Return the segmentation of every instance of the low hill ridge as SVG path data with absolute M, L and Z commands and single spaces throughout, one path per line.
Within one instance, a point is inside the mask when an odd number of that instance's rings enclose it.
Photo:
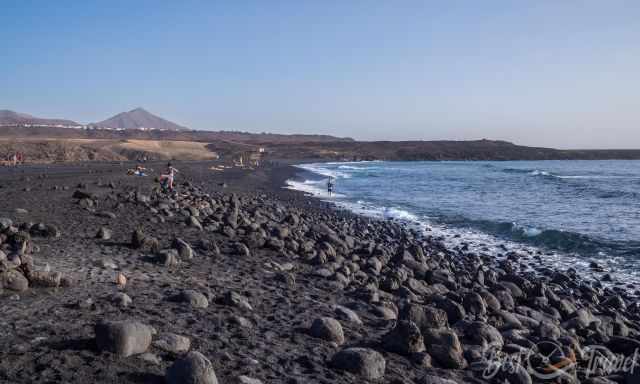
M 28 125 L 51 126 L 79 126 L 80 124 L 74 121 L 65 119 L 42 118 L 23 113 L 21 113 L 9 110 L 0 110 L 0 125 Z

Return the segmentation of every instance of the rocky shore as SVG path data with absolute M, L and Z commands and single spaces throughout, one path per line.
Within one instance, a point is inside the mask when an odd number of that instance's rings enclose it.
M 547 270 L 534 275 L 531 271 L 532 255 L 481 255 L 445 248 L 442 244 L 396 222 L 360 217 L 281 187 L 296 170 L 286 166 L 265 166 L 252 171 L 236 169 L 212 173 L 209 162 L 175 164 L 180 171 L 177 190 L 169 195 L 159 191 L 152 177 L 125 176 L 127 166 L 115 162 L 0 169 L 0 383 L 415 383 L 426 384 L 483 383 L 622 383 L 639 384 L 640 312 L 633 289 L 610 289 L 597 282 L 585 281 L 572 271 Z

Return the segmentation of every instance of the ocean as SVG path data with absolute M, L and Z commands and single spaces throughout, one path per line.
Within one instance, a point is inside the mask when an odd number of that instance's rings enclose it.
M 640 161 L 516 161 L 500 162 L 484 161 L 319 163 L 298 165 L 300 172 L 297 178 L 288 181 L 289 188 L 299 190 L 358 213 L 383 219 L 398 220 L 420 227 L 426 234 L 438 237 L 451 247 L 466 246 L 471 251 L 499 256 L 511 251 L 537 253 L 543 258 L 545 265 L 558 268 L 573 268 L 586 277 L 600 278 L 603 274 L 590 268 L 590 262 L 596 262 L 617 279 L 624 282 L 640 283 Z M 327 192 L 328 176 L 335 179 L 335 193 L 330 197 Z

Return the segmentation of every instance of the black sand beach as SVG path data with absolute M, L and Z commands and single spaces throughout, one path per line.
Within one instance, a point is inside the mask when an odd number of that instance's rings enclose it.
M 640 383 L 637 370 L 591 368 L 594 354 L 592 345 L 610 361 L 623 357 L 633 362 L 640 343 L 640 312 L 632 289 L 616 291 L 586 282 L 570 271 L 549 270 L 540 277 L 524 272 L 534 256 L 515 254 L 498 263 L 491 256 L 446 249 L 434 239 L 424 238 L 398 223 L 374 220 L 331 208 L 328 204 L 281 187 L 297 171 L 288 165 L 268 165 L 252 170 L 234 168 L 219 172 L 210 170 L 211 162 L 179 162 L 176 194 L 160 194 L 154 179 L 165 164 L 149 164 L 156 170 L 151 177 L 126 176 L 127 163 L 88 163 L 0 168 L 0 272 L 0 383 L 354 383 L 369 382 L 442 384 L 461 383 Z

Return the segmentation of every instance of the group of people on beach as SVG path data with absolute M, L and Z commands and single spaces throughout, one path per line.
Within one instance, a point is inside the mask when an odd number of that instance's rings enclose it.
M 166 169 L 164 173 L 160 175 L 159 180 L 161 186 L 163 190 L 168 191 L 173 191 L 174 185 L 175 175 L 180 171 L 173 167 L 171 162 L 169 162 Z M 135 170 L 129 170 L 129 175 L 146 176 L 147 169 L 140 164 L 136 166 Z M 335 181 L 333 177 L 329 177 L 327 181 L 327 191 L 329 196 L 332 196 L 335 186 Z
M 175 175 L 180 172 L 174 167 L 170 161 L 167 165 L 165 172 L 160 175 L 159 180 L 161 187 L 164 191 L 173 191 L 174 185 Z M 139 163 L 134 170 L 132 169 L 128 170 L 128 174 L 132 175 L 141 176 L 146 176 L 147 169 Z M 327 191 L 329 196 L 332 196 L 335 186 L 335 181 L 333 177 L 329 177 L 327 181 Z
M 9 154 L 6 158 L 6 159 L 5 163 L 12 166 L 16 166 L 24 163 L 24 153 L 20 152 L 16 152 Z
M 158 180 L 161 186 L 164 191 L 173 191 L 174 187 L 175 174 L 180 173 L 177 169 L 172 166 L 171 162 L 169 162 L 164 172 L 159 176 Z M 129 169 L 127 172 L 128 175 L 135 176 L 147 176 L 147 168 L 140 164 L 138 164 L 135 169 Z

